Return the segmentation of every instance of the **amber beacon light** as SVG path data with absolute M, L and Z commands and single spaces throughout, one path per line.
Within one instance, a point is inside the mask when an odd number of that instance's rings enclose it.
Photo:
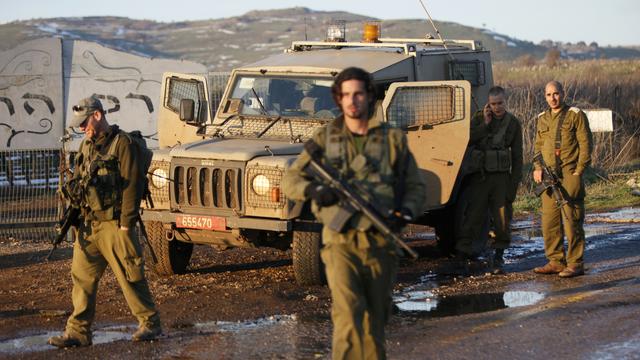
M 368 22 L 364 24 L 363 39 L 364 42 L 371 42 L 369 43 L 379 42 L 380 34 L 380 23 L 378 22 Z

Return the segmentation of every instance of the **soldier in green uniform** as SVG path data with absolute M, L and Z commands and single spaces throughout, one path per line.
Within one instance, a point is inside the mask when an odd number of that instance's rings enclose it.
M 489 90 L 489 100 L 483 110 L 476 113 L 471 122 L 470 145 L 472 149 L 470 165 L 471 173 L 465 181 L 465 193 L 469 196 L 456 243 L 456 250 L 459 258 L 468 259 L 472 258 L 472 243 L 482 231 L 488 209 L 493 221 L 495 235 L 494 244 L 495 252 L 493 261 L 494 273 L 501 273 L 504 262 L 503 258 L 504 250 L 510 246 L 510 207 L 515 197 L 517 189 L 522 177 L 523 151 L 521 122 L 513 115 L 505 110 L 505 89 L 496 85 Z
M 332 297 L 333 342 L 332 351 L 334 359 L 385 359 L 384 341 L 384 326 L 387 321 L 391 304 L 391 294 L 397 267 L 397 249 L 394 243 L 374 229 L 369 221 L 360 214 L 354 214 L 342 231 L 333 231 L 327 226 L 339 207 L 337 196 L 330 187 L 315 181 L 305 173 L 304 169 L 311 156 L 304 150 L 287 171 L 283 180 L 283 188 L 288 197 L 295 200 L 312 199 L 312 209 L 318 220 L 324 224 L 322 232 L 323 246 L 321 252 Z M 332 88 L 332 94 L 343 114 L 315 132 L 310 141 L 316 142 L 324 151 L 322 161 L 336 169 L 345 180 L 365 190 L 360 195 L 379 206 L 395 210 L 390 213 L 389 222 L 399 230 L 408 221 L 421 214 L 426 193 L 424 183 L 420 175 L 414 158 L 408 149 L 406 137 L 401 129 L 391 128 L 381 120 L 381 114 L 373 111 L 376 98 L 372 80 L 367 72 L 358 68 L 347 68 L 338 75 Z
M 550 81 L 545 88 L 545 98 L 550 108 L 538 115 L 534 152 L 541 153 L 545 162 L 561 179 L 561 187 L 569 204 L 564 206 L 565 212 L 570 219 L 563 219 L 561 209 L 557 207 L 552 195 L 547 191 L 542 194 L 542 227 L 546 257 L 549 262 L 544 266 L 535 268 L 534 272 L 541 274 L 558 274 L 562 277 L 571 277 L 584 274 L 583 258 L 585 243 L 585 236 L 583 227 L 584 217 L 584 201 L 585 191 L 582 177 L 591 160 L 592 146 L 592 136 L 586 115 L 579 108 L 567 106 L 564 102 L 564 93 L 562 85 L 556 81 Z M 543 174 L 539 163 L 534 163 L 533 179 L 537 183 L 541 183 Z M 567 241 L 567 249 L 565 254 L 563 242 L 563 228 Z
M 114 273 L 132 313 L 138 320 L 139 328 L 133 335 L 133 341 L 146 341 L 155 339 L 161 332 L 160 320 L 144 274 L 142 251 L 135 228 L 144 187 L 140 179 L 145 174 L 139 174 L 138 149 L 126 133 L 120 130 L 117 125 L 109 125 L 99 99 L 91 97 L 81 100 L 73 109 L 74 117 L 69 126 L 78 128 L 86 134 L 75 159 L 75 169 L 73 179 L 81 188 L 83 196 L 81 207 L 81 221 L 74 246 L 71 272 L 73 283 L 72 299 L 74 310 L 67 322 L 64 335 L 49 338 L 49 344 L 58 347 L 87 346 L 92 344 L 91 325 L 95 316 L 96 298 L 99 281 L 108 265 Z

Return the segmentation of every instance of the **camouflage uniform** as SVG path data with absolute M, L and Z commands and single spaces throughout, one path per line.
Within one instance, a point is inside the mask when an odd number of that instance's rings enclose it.
M 313 203 L 312 207 L 317 218 L 325 224 L 322 231 L 323 247 L 321 254 L 326 270 L 328 283 L 332 293 L 333 359 L 380 359 L 385 357 L 384 342 L 384 326 L 387 322 L 391 303 L 391 292 L 397 268 L 397 250 L 394 244 L 375 230 L 367 219 L 358 214 L 354 215 L 341 233 L 330 230 L 326 225 L 338 206 L 334 205 L 322 208 Z M 406 138 L 402 130 L 390 128 L 375 115 L 369 120 L 367 133 L 362 147 L 344 124 L 344 118 L 340 116 L 314 133 L 313 140 L 324 149 L 323 161 L 338 170 L 345 180 L 364 188 L 363 197 L 389 209 L 400 207 L 408 209 L 415 216 L 421 214 L 425 195 L 425 187 L 415 161 L 407 146 Z M 305 200 L 304 190 L 311 182 L 303 170 L 310 158 L 304 150 L 285 174 L 283 189 L 288 197 L 295 200 Z M 396 191 L 404 186 L 404 196 L 398 201 Z
M 94 211 L 86 206 L 81 207 L 84 221 L 79 228 L 77 240 L 74 245 L 71 273 L 73 281 L 72 299 L 74 310 L 67 322 L 66 333 L 84 343 L 91 343 L 91 324 L 95 316 L 96 296 L 99 281 L 108 264 L 114 273 L 132 313 L 137 317 L 140 326 L 159 330 L 160 322 L 144 273 L 142 251 L 135 228 L 144 185 L 138 181 L 138 171 L 137 150 L 134 144 L 130 143 L 126 135 L 122 135 L 117 125 L 111 125 L 109 129 L 94 140 L 86 138 L 82 143 L 75 161 L 74 179 L 80 180 L 84 190 L 85 204 L 96 203 L 95 193 L 86 186 L 87 181 L 82 179 L 96 178 L 87 176 L 91 170 L 92 162 L 109 154 L 116 157 L 122 182 L 120 187 L 122 192 L 113 197 L 121 204 Z M 128 231 L 121 230 L 120 226 L 129 227 Z M 98 169 L 97 176 L 104 175 Z
M 472 119 L 471 124 L 470 144 L 473 148 L 471 162 L 475 167 L 465 181 L 465 192 L 468 197 L 468 202 L 464 212 L 456 244 L 456 250 L 461 254 L 471 255 L 472 251 L 473 240 L 482 232 L 488 209 L 493 220 L 495 235 L 494 248 L 499 249 L 507 249 L 510 244 L 510 205 L 514 200 L 518 186 L 522 178 L 523 153 L 521 121 L 507 111 L 502 119 L 494 118 L 487 126 L 484 121 L 484 116 L 482 112 L 477 112 Z
M 582 175 L 591 162 L 592 144 L 592 136 L 586 115 L 580 109 L 564 105 L 561 111 L 554 114 L 550 109 L 538 115 L 534 149 L 534 153 L 541 153 L 546 164 L 552 169 L 561 168 L 561 185 L 569 202 L 565 207 L 566 212 L 573 224 L 567 224 L 562 218 L 561 210 L 557 207 L 552 195 L 548 192 L 542 193 L 542 226 L 545 248 L 545 254 L 551 264 L 559 266 L 570 265 L 580 268 L 583 266 L 583 259 L 585 243 L 585 236 L 583 227 L 584 217 L 584 200 L 585 192 Z M 555 146 L 557 126 L 562 113 L 566 114 L 561 129 L 561 145 L 559 151 L 560 164 L 556 164 L 556 157 Z M 563 246 L 563 227 L 567 240 L 567 249 L 566 258 Z M 535 170 L 541 170 L 540 165 L 534 162 Z

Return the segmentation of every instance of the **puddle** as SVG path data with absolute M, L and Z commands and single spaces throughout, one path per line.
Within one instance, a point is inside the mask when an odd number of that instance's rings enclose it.
M 605 346 L 600 350 L 597 351 L 589 358 L 595 360 L 606 360 L 629 359 L 636 358 L 640 352 L 640 332 L 633 337 L 632 336 L 631 340 L 609 344 Z
M 0 342 L 0 354 L 13 354 L 44 351 L 47 350 L 54 350 L 56 349 L 47 343 L 49 337 L 62 335 L 62 332 L 56 331 L 48 331 L 48 332 L 31 335 L 19 338 L 11 339 Z M 120 326 L 116 327 L 108 327 L 93 332 L 93 345 L 101 344 L 124 340 L 130 340 L 134 328 L 129 329 Z
M 586 220 L 588 221 L 594 219 L 607 219 L 615 221 L 629 221 L 640 220 L 640 207 L 636 208 L 631 207 L 629 208 L 625 208 L 611 212 L 597 213 L 590 214 L 586 214 Z
M 511 291 L 495 293 L 487 293 L 441 297 L 434 296 L 432 292 L 428 291 L 411 291 L 394 297 L 394 301 L 401 311 L 412 312 L 426 312 L 429 317 L 443 317 L 491 311 L 507 308 L 525 306 L 535 304 L 545 297 L 544 293 L 529 291 Z
M 616 220 L 633 220 L 637 221 L 640 217 L 640 208 L 625 208 L 617 211 L 602 213 L 587 214 L 584 228 L 587 241 L 587 250 L 607 246 L 613 242 L 628 240 L 634 238 L 629 229 L 633 229 L 639 225 L 632 223 L 625 223 L 589 222 L 589 220 L 609 219 Z M 516 221 L 512 224 L 512 242 L 511 246 L 505 253 L 505 264 L 515 263 L 519 259 L 534 253 L 544 253 L 544 248 L 542 234 L 538 217 L 537 222 L 531 219 Z
M 194 324 L 194 328 L 203 331 L 230 332 L 238 332 L 248 330 L 253 330 L 276 325 L 285 325 L 294 323 L 298 320 L 296 315 L 276 315 L 269 317 L 246 321 L 234 322 L 218 321 L 214 321 Z

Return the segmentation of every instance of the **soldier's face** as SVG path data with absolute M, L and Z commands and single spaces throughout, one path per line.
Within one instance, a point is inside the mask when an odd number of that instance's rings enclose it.
M 341 85 L 340 104 L 345 117 L 350 118 L 365 120 L 368 118 L 368 111 L 369 97 L 366 91 L 365 84 L 363 81 L 353 79 L 342 82 Z
M 87 118 L 79 127 L 81 131 L 85 133 L 85 137 L 92 138 L 94 138 L 97 134 L 97 130 L 96 128 L 98 120 L 97 118 L 102 115 L 97 111 L 94 112 L 94 113 L 87 117 Z
M 506 106 L 504 97 L 503 93 L 499 95 L 495 96 L 489 96 L 489 100 L 488 102 L 491 109 L 494 115 L 499 118 L 503 117 L 506 111 Z
M 564 94 L 556 86 L 552 84 L 548 84 L 545 88 L 545 98 L 550 108 L 554 110 L 560 109 L 562 106 L 562 102 Z

